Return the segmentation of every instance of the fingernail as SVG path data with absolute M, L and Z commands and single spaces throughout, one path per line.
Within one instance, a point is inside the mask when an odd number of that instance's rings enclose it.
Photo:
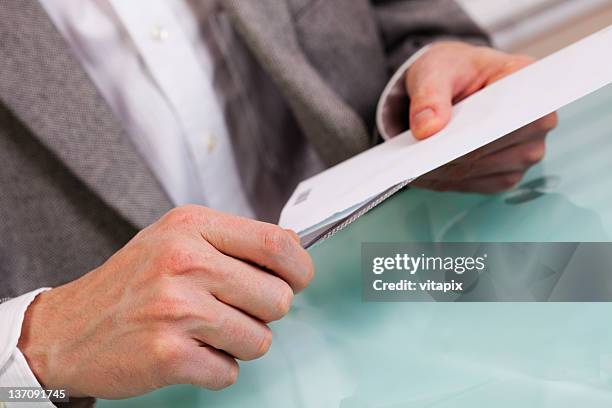
M 427 108 L 419 112 L 414 116 L 413 121 L 412 127 L 416 128 L 420 128 L 426 125 L 430 121 L 435 118 L 435 114 L 434 110 L 430 108 Z

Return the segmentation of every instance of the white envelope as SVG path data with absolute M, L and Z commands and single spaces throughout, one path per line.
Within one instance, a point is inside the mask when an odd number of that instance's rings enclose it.
M 483 89 L 455 106 L 450 124 L 439 133 L 423 141 L 418 141 L 408 131 L 300 183 L 283 209 L 279 223 L 282 227 L 293 229 L 302 237 L 308 237 L 305 246 L 328 236 L 345 226 L 412 180 L 493 141 L 607 85 L 612 82 L 612 27 L 603 30 L 525 68 Z

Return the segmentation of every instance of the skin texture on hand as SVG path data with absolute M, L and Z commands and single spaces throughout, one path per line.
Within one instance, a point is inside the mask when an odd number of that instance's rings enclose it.
M 294 293 L 304 288 L 313 276 L 313 264 L 307 252 L 301 248 L 296 235 L 277 226 L 223 214 L 203 207 L 187 206 L 172 210 L 154 224 L 141 231 L 126 245 L 101 266 L 77 280 L 39 295 L 27 310 L 19 346 L 38 380 L 47 388 L 67 388 L 72 397 L 91 396 L 113 399 L 139 395 L 172 384 L 192 384 L 212 389 L 220 389 L 235 382 L 239 368 L 235 359 L 250 360 L 264 355 L 271 345 L 272 333 L 265 323 L 282 318 L 289 310 Z
M 508 54 L 485 47 L 480 47 L 458 42 L 441 42 L 434 45 L 420 58 L 415 62 L 406 75 L 406 88 L 411 100 L 410 111 L 410 119 L 412 134 L 418 139 L 423 139 L 433 136 L 447 125 L 451 117 L 452 106 L 470 95 L 500 79 L 517 71 L 532 63 L 533 59 L 526 56 Z M 545 137 L 557 124 L 557 117 L 554 112 L 486 146 L 429 173 L 416 180 L 414 184 L 421 187 L 444 191 L 448 190 L 485 193 L 493 193 L 506 190 L 517 184 L 529 168 L 540 161 L 545 155 Z

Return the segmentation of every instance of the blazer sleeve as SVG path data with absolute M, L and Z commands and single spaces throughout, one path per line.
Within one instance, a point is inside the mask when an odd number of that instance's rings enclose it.
M 486 46 L 491 42 L 488 36 L 468 15 L 454 0 L 372 0 L 372 2 L 387 56 L 389 72 L 394 72 L 411 56 L 423 47 L 435 41 L 452 39 L 465 41 Z

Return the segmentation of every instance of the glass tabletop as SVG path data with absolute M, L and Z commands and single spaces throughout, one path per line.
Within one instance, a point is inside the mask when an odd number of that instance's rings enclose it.
M 483 406 L 536 408 L 589 406 L 612 407 L 612 303 L 363 303 L 361 296 L 360 254 L 362 242 L 419 241 L 514 242 L 609 241 L 612 232 L 612 90 L 609 86 L 561 110 L 559 127 L 549 136 L 546 160 L 532 170 L 521 185 L 507 193 L 491 196 L 436 192 L 414 189 L 404 190 L 337 235 L 310 250 L 318 272 L 311 286 L 297 297 L 288 317 L 271 325 L 275 337 L 270 352 L 259 360 L 241 363 L 241 374 L 236 385 L 215 393 L 189 386 L 170 387 L 139 398 L 121 401 L 99 401 L 100 407 L 279 407 L 294 408 L 327 407 L 356 408 L 478 407 Z

